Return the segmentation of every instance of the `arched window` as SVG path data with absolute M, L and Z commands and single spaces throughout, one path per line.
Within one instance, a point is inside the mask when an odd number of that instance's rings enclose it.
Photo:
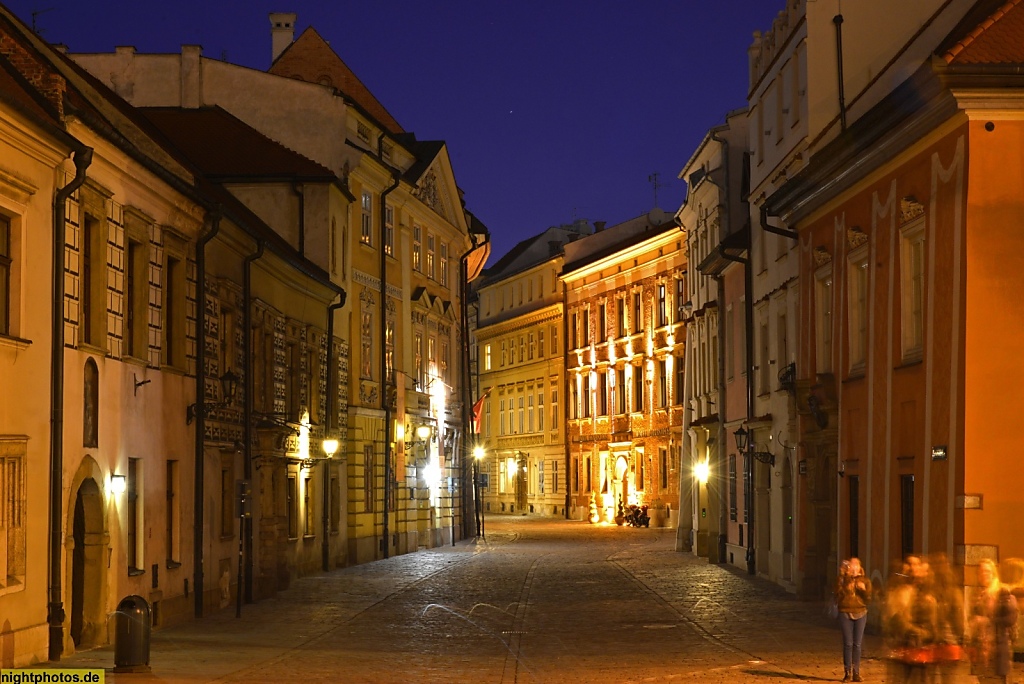
M 99 386 L 98 369 L 95 361 L 90 358 L 85 362 L 83 386 L 84 390 L 83 411 L 83 447 L 98 448 L 98 404 Z

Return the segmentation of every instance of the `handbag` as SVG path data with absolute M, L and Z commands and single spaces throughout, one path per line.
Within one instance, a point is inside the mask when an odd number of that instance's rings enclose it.
M 837 619 L 839 614 L 837 598 L 833 597 L 830 601 L 826 609 L 826 615 L 831 619 Z

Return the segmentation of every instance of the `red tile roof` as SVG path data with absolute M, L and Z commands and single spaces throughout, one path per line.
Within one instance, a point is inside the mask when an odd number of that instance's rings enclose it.
M 1024 0 L 1007 0 L 998 9 L 956 42 L 942 56 L 948 64 L 1024 64 Z
M 273 74 L 304 81 L 330 86 L 340 91 L 353 101 L 392 135 L 402 133 L 403 129 L 385 108 L 330 46 L 312 27 L 308 28 L 276 58 L 268 71 Z

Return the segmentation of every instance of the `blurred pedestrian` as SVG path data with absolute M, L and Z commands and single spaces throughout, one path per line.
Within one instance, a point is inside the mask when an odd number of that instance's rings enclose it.
M 844 682 L 851 681 L 858 682 L 862 681 L 860 670 L 863 637 L 867 620 L 868 607 L 872 592 L 871 582 L 865 575 L 860 560 L 854 556 L 841 564 L 835 592 L 839 619 L 843 638 Z
M 935 555 L 930 562 L 933 580 L 932 587 L 937 609 L 937 640 L 934 682 L 953 682 L 958 664 L 961 658 L 964 633 L 964 609 L 961 589 L 955 578 L 946 556 L 940 553 Z
M 907 667 L 903 660 L 905 645 L 909 639 L 908 634 L 910 630 L 914 591 L 909 569 L 905 562 L 896 561 L 887 581 L 883 606 L 882 626 L 886 645 L 888 649 L 887 672 L 887 681 L 896 683 L 905 682 L 907 678 Z
M 971 618 L 971 650 L 972 672 L 982 682 L 1007 682 L 1012 666 L 1012 642 L 1015 635 L 1018 612 L 1017 600 L 1011 591 L 1001 582 L 995 561 L 984 559 L 979 563 L 977 572 L 979 587 L 972 609 Z
M 934 661 L 938 630 L 937 603 L 932 591 L 930 565 L 918 556 L 908 556 L 904 568 L 909 583 L 903 588 L 898 613 L 891 618 L 895 623 L 893 658 L 900 664 L 895 669 L 899 675 L 894 679 L 911 684 L 917 684 L 929 681 Z

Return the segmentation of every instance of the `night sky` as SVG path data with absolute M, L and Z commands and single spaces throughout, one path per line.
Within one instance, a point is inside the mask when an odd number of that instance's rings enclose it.
M 683 200 L 684 184 L 675 178 L 709 128 L 722 122 L 727 111 L 746 105 L 747 51 L 754 30 L 767 30 L 784 0 L 483 0 L 356 2 L 349 0 L 81 0 L 7 0 L 6 5 L 29 25 L 36 10 L 35 24 L 47 41 L 67 44 L 73 52 L 109 52 L 118 45 L 133 45 L 141 52 L 179 52 L 182 44 L 201 44 L 205 55 L 264 70 L 270 63 L 270 11 L 297 12 L 296 36 L 310 24 L 317 29 L 405 129 L 422 140 L 445 139 L 468 207 L 490 228 L 493 242 L 492 262 L 523 238 L 578 217 L 616 224 L 652 209 L 656 193 L 648 177 L 658 173 L 657 205 L 673 212 Z

